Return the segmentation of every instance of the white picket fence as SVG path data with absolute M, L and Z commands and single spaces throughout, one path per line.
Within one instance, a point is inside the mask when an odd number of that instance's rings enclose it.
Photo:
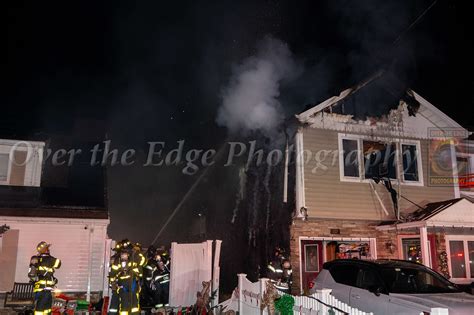
M 334 296 L 330 295 L 332 289 L 322 289 L 310 296 L 294 296 L 295 302 L 293 309 L 295 315 L 327 315 L 331 314 L 338 315 L 344 315 L 348 314 L 355 315 L 373 315 L 373 313 L 367 313 L 352 307 L 336 299 Z M 248 315 L 261 315 L 261 301 L 265 292 L 266 284 L 269 280 L 264 278 L 254 283 L 251 282 L 247 279 L 245 274 L 238 274 L 238 286 L 230 299 L 220 304 L 224 311 L 230 310 L 239 311 L 239 314 Z M 268 314 L 266 308 L 262 314 Z
M 341 314 L 366 315 L 373 315 L 373 313 L 368 313 L 352 307 L 336 299 L 334 296 L 330 295 L 332 289 L 324 289 L 318 290 L 313 295 L 309 296 L 294 296 L 295 302 L 293 309 L 295 314 L 308 315 L 329 314 L 333 314 L 337 315 Z
M 331 295 L 331 289 L 316 290 L 318 291 L 310 296 L 293 296 L 295 303 L 293 309 L 293 315 L 359 315 L 375 315 L 372 313 L 368 313 L 352 307 L 347 304 L 340 301 Z M 246 278 L 246 274 L 238 274 L 238 286 L 234 291 L 230 299 L 219 304 L 221 311 L 227 311 L 232 310 L 236 312 L 238 311 L 240 315 L 268 315 L 266 308 L 262 313 L 260 309 L 262 298 L 265 292 L 267 279 L 262 277 L 258 282 L 252 283 Z M 448 309 L 442 308 L 431 308 L 430 315 L 449 315 Z M 420 315 L 424 314 L 422 311 Z

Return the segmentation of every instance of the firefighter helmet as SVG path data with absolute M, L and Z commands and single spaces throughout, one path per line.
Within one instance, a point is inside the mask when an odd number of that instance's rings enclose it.
M 122 249 L 126 249 L 130 247 L 131 243 L 128 239 L 124 239 L 117 243 L 116 244 L 114 250 L 117 251 Z
M 164 264 L 166 264 L 170 259 L 169 253 L 166 250 L 162 249 L 161 250 L 157 250 L 155 253 L 155 259 L 158 261 L 163 261 Z
M 129 239 L 124 239 L 119 243 L 121 243 L 121 247 L 124 248 L 129 248 L 131 245 L 131 243 Z
M 151 245 L 147 248 L 146 255 L 147 259 L 153 259 L 155 257 L 156 249 L 153 245 Z
M 39 253 L 41 253 L 49 251 L 49 247 L 52 245 L 44 241 L 39 242 L 36 248 Z
M 141 251 L 142 249 L 142 245 L 139 243 L 137 242 L 132 245 L 133 249 L 137 251 Z

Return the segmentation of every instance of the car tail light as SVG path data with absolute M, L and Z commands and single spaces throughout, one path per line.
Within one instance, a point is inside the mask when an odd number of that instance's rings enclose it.
M 432 313 L 428 312 L 423 311 L 423 312 L 420 313 L 420 315 L 429 315 Z

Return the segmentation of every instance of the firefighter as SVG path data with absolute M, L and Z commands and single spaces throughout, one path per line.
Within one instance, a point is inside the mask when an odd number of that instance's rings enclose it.
M 281 277 L 283 272 L 282 267 L 282 261 L 283 257 L 281 248 L 276 247 L 274 251 L 274 254 L 271 261 L 268 263 L 267 268 L 267 277 L 271 280 L 276 282 L 277 281 L 282 278 Z
M 37 245 L 37 255 L 31 257 L 28 276 L 30 281 L 34 283 L 35 315 L 51 314 L 52 304 L 52 291 L 57 283 L 59 281 L 53 276 L 56 269 L 60 268 L 61 264 L 60 260 L 50 255 L 50 244 L 43 241 Z
M 284 251 L 277 246 L 274 251 L 274 255 L 272 259 L 267 266 L 267 276 L 277 289 L 281 290 L 285 292 L 289 292 L 291 281 L 291 265 L 288 260 L 284 257 Z
M 117 314 L 119 308 L 120 302 L 118 292 L 118 286 L 117 282 L 118 278 L 118 274 L 120 267 L 120 251 L 122 247 L 122 242 L 118 242 L 113 249 L 114 253 L 110 258 L 109 275 L 108 274 L 109 282 L 109 286 L 111 290 L 111 295 L 108 314 L 111 315 Z
M 142 277 L 143 271 L 143 269 L 146 263 L 146 258 L 144 254 L 142 252 L 142 247 L 140 243 L 135 243 L 131 246 L 132 250 L 132 263 L 134 267 L 138 267 L 140 271 L 141 276 L 139 277 Z
M 292 269 L 291 264 L 289 259 L 283 259 L 282 266 L 283 273 L 282 274 L 280 285 L 280 289 L 286 293 L 290 293 L 291 289 L 292 281 Z
M 153 278 L 154 287 L 156 287 L 155 296 L 155 301 L 156 303 L 155 308 L 165 307 L 169 306 L 169 293 L 170 271 L 170 261 L 168 253 L 166 251 L 158 252 L 155 256 L 155 260 L 158 268 L 154 271 Z
M 147 262 L 144 256 L 141 252 L 141 246 L 137 243 L 132 245 L 127 239 L 121 242 L 119 257 L 112 267 L 116 272 L 117 291 L 119 298 L 119 309 L 120 315 L 135 314 L 140 313 L 140 306 L 139 302 L 140 294 L 140 282 L 143 272 L 143 265 Z
M 142 287 L 141 298 L 141 305 L 145 306 L 155 306 L 154 299 L 156 289 L 154 285 L 153 279 L 153 275 L 157 268 L 157 263 L 155 260 L 156 248 L 152 245 L 147 249 L 146 256 L 147 261 L 143 269 L 143 275 L 141 289 Z

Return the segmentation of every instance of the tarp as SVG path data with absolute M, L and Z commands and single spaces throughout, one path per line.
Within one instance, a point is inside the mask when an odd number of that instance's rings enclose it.
M 184 306 L 192 306 L 196 301 L 196 293 L 202 290 L 202 281 L 212 281 L 212 241 L 206 241 L 206 242 L 194 244 L 184 244 L 172 243 L 171 248 L 171 263 L 169 305 L 175 307 Z

